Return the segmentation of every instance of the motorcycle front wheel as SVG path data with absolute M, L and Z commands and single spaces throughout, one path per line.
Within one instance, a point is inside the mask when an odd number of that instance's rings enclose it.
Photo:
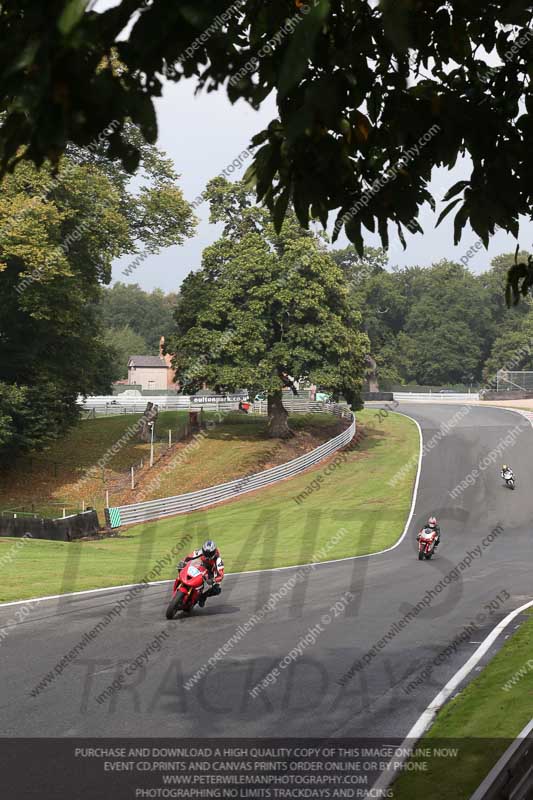
M 419 551 L 418 555 L 418 559 L 423 561 L 424 555 L 422 551 Z
M 175 595 L 172 599 L 167 608 L 166 612 L 166 616 L 167 620 L 171 620 L 175 618 L 176 613 L 182 609 L 184 596 L 182 592 L 178 590 Z

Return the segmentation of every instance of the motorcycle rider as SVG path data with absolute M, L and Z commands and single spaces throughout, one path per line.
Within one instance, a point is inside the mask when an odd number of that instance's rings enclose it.
M 502 465 L 501 475 L 502 479 L 506 480 L 506 479 L 510 477 L 514 477 L 514 475 L 513 471 L 511 467 L 505 464 Z
M 198 602 L 199 606 L 204 608 L 207 597 L 219 595 L 221 591 L 220 583 L 222 582 L 224 575 L 224 564 L 217 546 L 214 541 L 208 539 L 203 544 L 201 548 L 197 548 L 178 564 L 178 570 L 191 560 L 200 558 L 203 565 L 207 568 L 209 575 L 208 582 L 208 589 L 202 593 Z
M 435 541 L 435 549 L 439 545 L 441 532 L 435 516 L 430 516 L 427 522 L 426 527 L 437 534 L 437 537 Z

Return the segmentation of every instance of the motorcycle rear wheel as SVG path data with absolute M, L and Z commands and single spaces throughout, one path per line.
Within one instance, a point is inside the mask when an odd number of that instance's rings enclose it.
M 175 618 L 176 613 L 182 609 L 183 605 L 183 599 L 184 597 L 182 591 L 177 591 L 175 596 L 172 599 L 167 608 L 166 612 L 166 616 L 167 620 L 171 620 Z

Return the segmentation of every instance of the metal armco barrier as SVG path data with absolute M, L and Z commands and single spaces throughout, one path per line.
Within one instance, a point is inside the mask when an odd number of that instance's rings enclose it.
M 356 432 L 356 416 L 345 406 L 330 404 L 325 409 L 338 416 L 352 420 L 350 426 L 340 434 L 312 451 L 286 463 L 251 475 L 242 477 L 226 483 L 189 493 L 130 505 L 109 508 L 105 508 L 106 522 L 109 527 L 116 528 L 123 525 L 154 520 L 162 517 L 186 513 L 212 505 L 276 483 L 299 474 L 351 442 Z M 322 404 L 318 404 L 320 412 L 324 410 Z
M 530 800 L 533 795 L 533 737 L 533 721 L 531 721 L 502 756 L 486 778 L 469 800 Z

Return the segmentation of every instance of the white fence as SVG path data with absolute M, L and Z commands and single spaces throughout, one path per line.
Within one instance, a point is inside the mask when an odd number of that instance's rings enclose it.
M 430 392 L 426 393 L 394 392 L 393 395 L 394 399 L 400 402 L 410 401 L 423 402 L 454 401 L 452 402 L 478 401 L 480 398 L 478 392 L 464 393 L 440 392 L 434 393 Z
M 203 401 L 191 396 L 147 396 L 139 399 L 112 397 L 89 398 L 79 405 L 91 416 L 111 416 L 127 414 L 142 414 L 145 410 L 148 401 L 152 402 L 158 406 L 159 411 L 176 410 L 188 410 L 192 408 L 217 411 L 238 410 L 239 401 L 235 400 L 230 400 Z M 330 405 L 323 402 L 311 402 L 294 397 L 283 397 L 283 404 L 290 413 L 305 413 L 328 410 Z M 252 412 L 263 414 L 267 412 L 267 401 L 260 401 L 252 403 Z
M 186 513 L 212 505 L 276 483 L 301 473 L 351 442 L 356 432 L 356 419 L 347 406 L 331 404 L 326 409 L 338 416 L 350 419 L 352 423 L 342 433 L 308 453 L 281 465 L 219 485 L 180 495 L 129 505 L 105 509 L 107 524 L 113 528 L 123 525 L 154 520 L 162 517 Z M 322 403 L 318 409 L 322 411 Z
M 147 397 L 142 401 L 123 403 L 90 403 L 83 404 L 82 408 L 90 416 L 111 416 L 129 414 L 140 414 L 144 413 L 148 400 L 158 406 L 159 411 L 182 410 L 186 411 L 195 408 L 197 409 L 201 407 L 207 410 L 209 409 L 214 411 L 227 410 L 238 410 L 238 402 L 232 401 L 204 404 L 195 402 L 186 397 L 179 399 L 185 402 L 176 402 L 176 399 L 171 398 L 169 402 L 165 402 L 168 398 L 155 398 Z
M 141 414 L 146 410 L 147 401 L 158 405 L 160 410 L 190 409 L 191 399 L 187 396 L 171 396 L 167 395 L 148 397 L 119 396 L 105 396 L 91 397 L 78 401 L 84 411 L 88 412 L 94 416 L 107 416 L 127 414 Z
M 292 414 L 299 413 L 307 413 L 326 412 L 337 413 L 335 410 L 341 408 L 349 410 L 347 404 L 343 403 L 338 404 L 322 402 L 300 400 L 297 398 L 289 398 L 283 397 L 283 404 L 287 411 Z M 252 413 L 267 414 L 267 401 L 253 402 Z

